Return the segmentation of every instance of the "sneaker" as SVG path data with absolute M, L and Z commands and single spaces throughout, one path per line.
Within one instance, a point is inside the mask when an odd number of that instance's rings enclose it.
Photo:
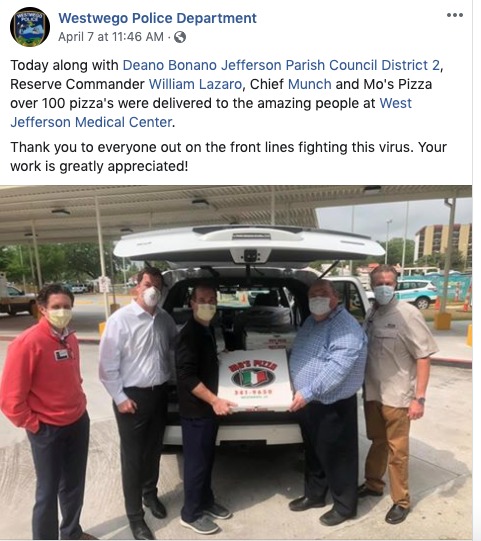
M 211 506 L 203 511 L 206 514 L 214 518 L 222 520 L 230 519 L 233 515 L 228 509 L 218 503 L 214 502 Z
M 201 517 L 193 522 L 186 522 L 180 519 L 180 524 L 185 527 L 189 528 L 199 534 L 204 535 L 208 535 L 216 533 L 220 530 L 219 526 L 212 521 L 208 516 L 202 515 Z

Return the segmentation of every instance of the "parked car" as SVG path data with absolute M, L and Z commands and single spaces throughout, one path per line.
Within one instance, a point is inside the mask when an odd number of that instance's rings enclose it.
M 436 286 L 431 281 L 415 279 L 416 280 L 398 280 L 396 291 L 396 296 L 399 300 L 408 302 L 414 304 L 418 309 L 423 310 L 428 308 L 431 304 L 435 303 L 438 297 L 438 292 Z
M 75 294 L 81 294 L 90 292 L 91 290 L 90 286 L 87 284 L 82 283 L 78 283 L 76 284 L 71 284 L 70 287 L 71 292 Z
M 219 350 L 237 351 L 241 350 L 290 349 L 297 331 L 309 314 L 307 293 L 310 285 L 321 275 L 316 270 L 304 268 L 313 260 L 356 259 L 384 254 L 379 244 L 361 236 L 283 226 L 212 226 L 156 231 L 122 237 L 114 250 L 115 256 L 148 261 L 160 260 L 169 262 L 172 269 L 163 273 L 165 288 L 161 306 L 173 316 L 179 328 L 191 317 L 190 298 L 194 285 L 207 282 L 217 289 L 219 302 L 217 314 L 213 322 Z M 293 444 L 303 441 L 294 416 L 286 411 L 241 411 L 222 419 L 217 443 L 242 442 L 272 444 Z M 369 306 L 365 292 L 357 277 L 332 277 L 339 294 L 339 302 L 362 322 Z M 181 445 L 181 434 L 176 397 L 175 381 L 171 381 L 169 413 L 164 443 L 170 445 Z
M 7 313 L 12 316 L 14 316 L 18 313 L 25 312 L 29 312 L 31 315 L 35 315 L 36 297 L 34 294 L 27 294 L 13 286 L 9 285 L 7 287 L 7 296 L 0 297 L 0 312 Z

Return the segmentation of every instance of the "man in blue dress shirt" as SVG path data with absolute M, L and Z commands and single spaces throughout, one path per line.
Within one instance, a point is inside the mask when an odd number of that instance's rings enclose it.
M 311 314 L 297 334 L 290 357 L 290 372 L 295 394 L 289 410 L 298 414 L 305 450 L 305 495 L 289 503 L 291 511 L 302 511 L 312 508 L 325 507 L 328 490 L 331 495 L 334 504 L 330 511 L 321 516 L 320 521 L 324 526 L 335 526 L 357 515 L 358 450 L 357 392 L 363 384 L 367 351 L 367 338 L 361 326 L 343 306 L 338 305 L 338 294 L 332 282 L 320 278 L 309 289 L 309 306 Z

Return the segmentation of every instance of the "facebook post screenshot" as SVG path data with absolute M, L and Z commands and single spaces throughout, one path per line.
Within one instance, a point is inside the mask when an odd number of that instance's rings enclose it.
M 138 5 L 124 1 L 47 2 L 32 8 L 14 0 L 2 6 L 2 19 L 11 26 L 2 33 L 4 88 L 2 95 L 2 173 L 9 183 L 62 182 L 143 182 L 226 181 L 325 182 L 434 182 L 471 182 L 472 170 L 472 22 L 470 1 L 453 3 L 434 0 L 399 2 L 342 0 L 335 2 L 213 2 L 143 2 Z
M 481 522 L 475 511 L 480 500 L 473 420 L 480 414 L 473 373 L 473 194 L 477 149 L 475 123 L 474 0 L 163 0 L 9 0 L 1 4 L 0 203 L 0 539 L 314 539 L 375 540 L 481 539 Z

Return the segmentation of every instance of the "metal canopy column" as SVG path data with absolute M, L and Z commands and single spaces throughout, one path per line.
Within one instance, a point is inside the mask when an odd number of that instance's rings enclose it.
M 271 225 L 276 225 L 276 188 L 273 184 L 271 187 Z
M 448 236 L 448 243 L 446 247 L 445 254 L 444 277 L 440 308 L 439 312 L 435 314 L 434 323 L 434 327 L 439 330 L 450 330 L 452 317 L 450 313 L 446 312 L 447 300 L 449 281 L 449 273 L 451 264 L 452 248 L 452 242 L 454 227 L 456 204 L 456 192 L 451 202 L 446 198 L 444 201 L 445 205 L 450 208 L 450 214 Z
M 36 265 L 37 271 L 37 278 L 39 290 L 43 287 L 43 282 L 42 278 L 40 262 L 38 250 L 37 237 L 36 229 L 34 220 L 32 220 L 31 225 L 32 232 L 32 236 L 34 251 Z
M 448 199 L 444 200 L 445 205 L 450 208 L 450 213 L 448 235 L 448 244 L 446 248 L 445 255 L 443 294 L 442 292 L 440 311 L 442 312 L 446 312 L 447 298 L 449 277 L 449 273 L 451 265 L 452 253 L 452 241 L 454 229 L 455 214 L 456 206 L 456 199 L 454 196 L 451 203 Z
M 351 223 L 351 233 L 354 233 L 355 227 L 355 205 L 352 206 Z M 353 276 L 353 260 L 350 260 L 349 265 L 350 271 L 350 275 Z
M 406 248 L 408 231 L 409 211 L 409 200 L 406 204 L 405 226 L 404 230 L 403 247 L 402 253 L 401 274 L 401 278 L 405 277 L 404 276 L 404 272 L 406 255 Z
M 95 204 L 97 227 L 98 237 L 100 257 L 101 271 L 102 277 L 106 277 L 106 270 L 104 254 L 103 239 L 101 224 L 100 211 L 99 205 L 97 196 L 95 199 Z M 105 289 L 103 293 L 104 297 L 104 301 L 105 313 L 107 319 L 110 315 L 110 309 L 109 304 L 108 291 Z
M 273 184 L 271 187 L 271 225 L 276 225 L 276 219 L 275 212 L 276 214 L 275 203 L 275 187 Z

